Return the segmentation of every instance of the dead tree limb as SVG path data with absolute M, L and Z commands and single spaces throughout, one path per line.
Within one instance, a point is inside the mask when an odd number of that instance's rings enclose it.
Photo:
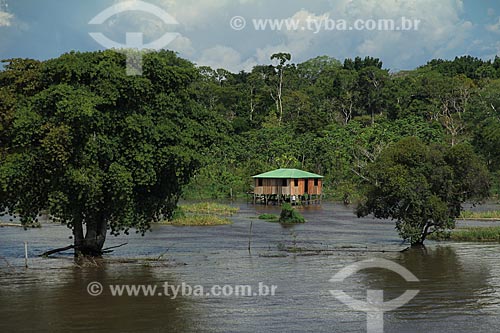
M 102 251 L 104 254 L 104 251 L 107 251 L 112 249 L 121 247 L 126 245 L 129 243 L 123 243 L 119 245 L 106 248 L 105 247 Z
M 40 257 L 44 257 L 57 253 L 62 252 L 71 249 L 75 248 L 74 247 L 74 245 L 70 245 L 62 248 L 59 248 L 47 251 L 40 255 L 38 256 Z

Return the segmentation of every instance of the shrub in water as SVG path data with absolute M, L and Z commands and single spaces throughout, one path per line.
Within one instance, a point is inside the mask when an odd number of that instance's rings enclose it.
M 305 221 L 304 217 L 294 209 L 292 207 L 289 203 L 284 203 L 282 206 L 282 210 L 280 215 L 279 222 L 282 223 L 288 224 L 295 223 L 304 223 Z

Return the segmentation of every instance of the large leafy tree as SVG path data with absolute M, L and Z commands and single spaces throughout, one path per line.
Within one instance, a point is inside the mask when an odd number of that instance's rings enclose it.
M 151 222 L 171 217 L 182 188 L 210 154 L 212 145 L 223 138 L 219 133 L 226 132 L 225 122 L 192 98 L 190 86 L 199 78 L 199 71 L 189 62 L 179 58 L 172 52 L 162 51 L 145 55 L 142 76 L 127 76 L 125 70 L 125 57 L 113 51 L 90 53 L 72 53 L 38 64 L 34 62 L 17 60 L 11 61 L 0 75 L 0 94 L 16 97 L 15 103 L 7 99 L 0 110 L 8 116 L 2 118 L 2 137 L 0 154 L 0 211 L 19 215 L 24 223 L 29 223 L 45 210 L 52 218 L 67 224 L 73 230 L 75 252 L 90 255 L 101 254 L 108 230 L 115 235 L 135 227 L 139 233 L 148 230 Z M 21 66 L 28 67 L 21 73 L 35 82 L 14 78 Z M 16 93 L 21 89 L 29 89 L 28 93 Z
M 366 200 L 358 206 L 358 216 L 365 216 L 372 213 L 376 218 L 392 219 L 396 221 L 396 227 L 401 237 L 414 245 L 421 245 L 429 234 L 438 231 L 454 228 L 455 220 L 460 214 L 462 204 L 466 201 L 476 202 L 488 196 L 490 183 L 489 174 L 485 165 L 474 152 L 471 146 L 464 144 L 458 144 L 452 147 L 435 144 L 427 145 L 415 137 L 407 137 L 383 151 L 377 159 L 368 168 L 367 178 L 371 181 L 367 188 Z

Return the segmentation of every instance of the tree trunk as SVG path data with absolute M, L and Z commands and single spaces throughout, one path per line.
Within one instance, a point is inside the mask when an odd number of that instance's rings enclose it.
M 412 242 L 411 246 L 424 246 L 424 242 L 429 234 L 429 228 L 434 225 L 433 224 L 428 222 L 424 226 L 421 234 L 419 239 L 415 242 Z
M 86 227 L 86 233 L 84 238 L 83 235 L 83 230 L 82 221 L 75 222 L 74 228 L 74 232 L 75 256 L 81 255 L 88 256 L 101 256 L 103 247 L 105 242 L 107 231 L 107 223 L 103 218 L 98 221 L 94 222 L 87 222 Z

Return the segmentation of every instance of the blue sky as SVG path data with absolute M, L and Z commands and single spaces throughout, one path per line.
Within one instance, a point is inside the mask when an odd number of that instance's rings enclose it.
M 105 49 L 90 36 L 88 32 L 101 32 L 110 39 L 123 43 L 127 32 L 143 32 L 145 42 L 153 41 L 168 32 L 175 32 L 179 36 L 165 47 L 198 64 L 238 71 L 242 69 L 249 70 L 256 64 L 269 63 L 270 54 L 277 52 L 290 52 L 295 63 L 322 55 L 328 55 L 342 60 L 347 57 L 364 56 L 374 56 L 382 59 L 385 67 L 393 70 L 412 69 L 434 58 L 452 59 L 465 54 L 488 59 L 500 54 L 500 0 L 289 0 L 144 0 L 164 10 L 178 21 L 179 25 L 167 25 L 156 16 L 145 12 L 129 11 L 111 17 L 102 25 L 92 26 L 87 23 L 106 8 L 124 2 L 131 6 L 139 0 L 0 0 L 0 59 L 17 57 L 41 59 L 53 58 L 71 50 L 90 51 Z M 338 22 L 342 19 L 350 24 L 357 19 L 393 19 L 398 23 L 401 17 L 421 20 L 419 29 L 415 31 L 347 31 L 320 29 L 320 31 L 287 29 L 258 31 L 253 25 L 253 19 L 285 19 L 299 21 L 303 25 L 308 19 L 317 22 L 328 19 Z M 242 16 L 246 21 L 246 27 L 241 30 L 231 29 L 230 22 L 233 16 Z

